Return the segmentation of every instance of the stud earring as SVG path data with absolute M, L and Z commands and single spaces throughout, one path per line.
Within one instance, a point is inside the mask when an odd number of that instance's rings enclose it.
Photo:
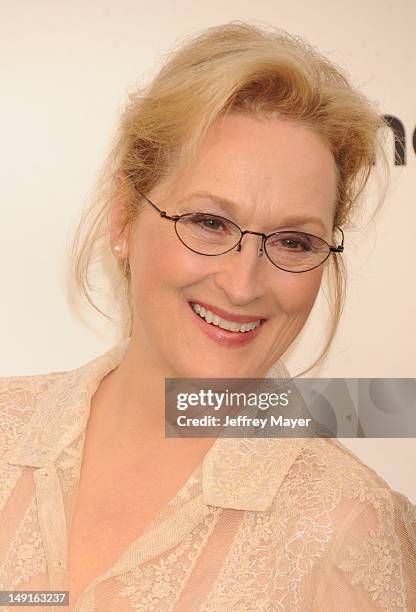
M 122 251 L 122 247 L 119 245 L 115 245 L 113 248 L 114 252 L 118 254 L 120 254 Z

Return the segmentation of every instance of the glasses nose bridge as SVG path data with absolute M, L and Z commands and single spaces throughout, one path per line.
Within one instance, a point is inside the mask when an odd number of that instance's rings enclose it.
M 239 242 L 238 242 L 236 250 L 239 252 L 241 251 L 242 241 L 243 237 L 247 234 L 251 234 L 259 236 L 263 237 L 262 238 L 260 245 L 258 254 L 259 256 L 263 256 L 264 250 L 264 243 L 267 237 L 267 235 L 263 233 L 248 230 L 244 230 L 244 231 L 240 230 L 241 234 Z

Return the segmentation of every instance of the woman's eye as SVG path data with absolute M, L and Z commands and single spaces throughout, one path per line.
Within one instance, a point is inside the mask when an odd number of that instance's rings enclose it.
M 310 250 L 311 247 L 306 240 L 303 240 L 297 237 L 276 237 L 275 239 L 271 240 L 271 244 L 269 246 L 276 249 L 282 249 L 296 251 L 305 251 Z
M 222 221 L 214 217 L 204 216 L 194 220 L 194 222 L 201 226 L 201 227 L 212 230 L 223 230 L 226 228 L 225 227 Z
M 295 250 L 299 245 L 301 249 L 307 250 L 307 246 L 305 243 L 298 240 L 290 239 L 284 239 L 280 242 L 282 242 L 284 247 Z

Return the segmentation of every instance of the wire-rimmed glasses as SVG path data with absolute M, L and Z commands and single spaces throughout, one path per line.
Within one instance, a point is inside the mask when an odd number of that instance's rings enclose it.
M 258 255 L 263 256 L 263 250 L 272 264 L 282 270 L 294 273 L 307 272 L 321 265 L 327 260 L 331 253 L 342 253 L 344 249 L 344 234 L 341 228 L 337 226 L 342 235 L 341 246 L 331 246 L 324 239 L 308 233 L 288 230 L 278 231 L 268 235 L 263 233 L 240 229 L 235 223 L 224 217 L 210 213 L 194 212 L 170 216 L 164 211 L 160 209 L 142 193 L 137 192 L 159 213 L 161 217 L 174 222 L 176 234 L 185 247 L 198 254 L 206 256 L 216 256 L 224 254 L 236 248 L 241 252 L 241 242 L 244 234 L 253 234 L 263 237 Z

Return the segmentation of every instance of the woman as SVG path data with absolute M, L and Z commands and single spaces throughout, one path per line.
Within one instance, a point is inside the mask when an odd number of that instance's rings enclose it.
M 176 50 L 150 85 L 133 95 L 124 113 L 97 204 L 82 219 L 75 243 L 77 279 L 89 301 L 89 275 L 95 254 L 112 253 L 127 301 L 125 339 L 103 355 L 73 371 L 1 380 L 1 401 L 4 426 L 0 587 L 4 590 L 70 590 L 70 610 L 273 611 L 416 610 L 416 509 L 403 497 L 333 438 L 258 439 L 168 438 L 164 435 L 164 378 L 290 376 L 281 359 L 307 322 L 326 269 L 335 289 L 334 315 L 320 360 L 327 354 L 341 313 L 344 291 L 342 231 L 371 172 L 374 157 L 384 156 L 379 134 L 385 123 L 365 97 L 353 88 L 342 72 L 302 40 L 280 31 L 267 31 L 241 22 L 208 29 Z

